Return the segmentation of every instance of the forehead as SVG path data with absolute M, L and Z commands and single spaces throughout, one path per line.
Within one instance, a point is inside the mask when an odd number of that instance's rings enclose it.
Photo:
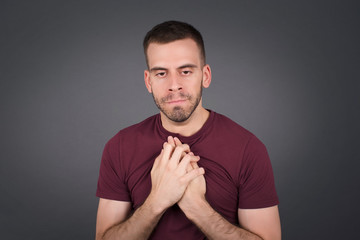
M 186 39 L 178 40 L 168 43 L 163 44 L 159 43 L 150 43 L 147 50 L 147 56 L 149 67 L 150 68 L 154 66 L 170 67 L 174 67 L 186 64 L 192 64 L 200 66 L 201 57 L 200 50 L 198 46 L 194 40 L 188 38 Z

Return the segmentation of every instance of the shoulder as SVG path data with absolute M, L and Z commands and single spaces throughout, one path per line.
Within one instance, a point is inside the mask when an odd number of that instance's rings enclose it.
M 240 147 L 246 152 L 266 151 L 266 147 L 262 141 L 250 131 L 228 117 L 219 113 L 215 113 L 213 124 L 213 131 L 214 137 L 221 137 L 223 142 L 226 138 L 227 145 L 228 144 L 232 147 L 236 148 Z
M 147 133 L 155 128 L 158 115 L 154 115 L 140 122 L 122 129 L 111 138 L 109 140 L 106 145 L 109 147 L 110 146 L 118 146 L 121 142 L 125 140 L 128 142 L 132 141 L 132 140 L 137 138 L 142 135 L 146 135 Z
M 138 123 L 125 128 L 119 131 L 117 135 L 121 136 L 123 135 L 127 136 L 126 135 L 139 133 L 143 133 L 150 130 L 155 126 L 159 116 L 159 114 L 156 114 Z
M 214 131 L 220 136 L 225 139 L 231 148 L 239 150 L 242 154 L 243 162 L 252 165 L 257 164 L 265 166 L 269 160 L 267 149 L 264 143 L 256 136 L 254 134 L 226 116 L 220 114 L 216 114 L 217 118 L 215 126 L 218 129 Z
M 228 117 L 224 115 L 218 113 L 214 113 L 214 120 L 213 122 L 214 126 L 213 126 L 216 132 L 224 134 L 232 138 L 236 138 L 239 140 L 243 140 L 248 141 L 253 138 L 256 138 L 254 134 L 239 124 Z

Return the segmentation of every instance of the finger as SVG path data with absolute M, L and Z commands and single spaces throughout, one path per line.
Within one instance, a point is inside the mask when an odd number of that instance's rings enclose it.
M 192 166 L 190 167 L 193 169 L 198 169 L 199 167 L 198 162 L 200 160 L 200 156 L 198 156 L 198 161 L 193 161 L 192 161 L 188 164 Z
M 190 164 L 187 164 L 186 169 L 187 174 L 189 172 L 192 170 L 193 170 L 193 167 L 190 161 Z
M 168 136 L 167 141 L 168 139 L 168 143 L 172 145 L 174 148 L 176 145 L 176 143 L 173 137 L 172 136 Z
M 164 165 L 168 164 L 168 162 L 170 158 L 174 148 L 172 145 L 166 142 L 163 145 L 163 151 L 164 149 L 163 154 L 161 160 L 161 164 Z
M 174 137 L 175 145 L 178 146 L 182 145 L 182 142 L 176 137 Z
M 193 168 L 199 168 L 198 164 L 196 163 L 200 160 L 200 156 L 196 156 L 198 157 L 198 160 L 197 161 L 193 161 L 189 163 L 191 164 Z M 194 156 L 194 153 L 192 152 L 188 153 L 193 156 Z
M 159 156 L 155 158 L 153 166 L 153 169 L 158 167 L 161 157 L 162 159 L 163 151 L 165 150 L 162 149 L 159 155 L 157 155 Z
M 194 156 L 196 158 L 191 158 L 195 160 L 190 162 L 194 162 L 197 166 L 197 162 L 200 160 L 200 156 L 195 156 L 193 152 L 189 152 L 191 153 L 187 153 L 191 156 Z
M 182 145 L 182 142 L 176 137 L 174 137 L 175 145 L 178 146 Z M 182 159 L 184 157 L 186 153 L 183 153 L 181 157 Z
M 190 152 L 190 148 L 189 145 L 185 144 L 183 144 L 181 145 L 176 147 L 170 159 L 170 162 L 175 165 L 178 165 L 182 157 L 183 153 L 187 153 Z
M 205 172 L 206 171 L 202 168 L 196 168 L 198 169 L 194 169 L 189 172 L 182 177 L 182 181 L 187 184 L 189 183 L 193 180 L 199 176 L 204 174 Z
M 191 172 L 189 171 L 193 170 L 193 166 L 192 168 L 191 164 L 188 164 L 186 168 L 186 173 Z
M 194 162 L 190 162 L 191 165 L 193 169 L 195 169 L 199 168 L 199 167 L 198 163 L 193 161 Z M 200 161 L 200 158 L 199 159 Z
M 178 170 L 180 173 L 185 172 L 190 172 L 193 168 L 190 162 L 195 162 L 199 160 L 199 157 L 190 155 L 191 154 L 187 154 L 181 161 L 178 167 Z

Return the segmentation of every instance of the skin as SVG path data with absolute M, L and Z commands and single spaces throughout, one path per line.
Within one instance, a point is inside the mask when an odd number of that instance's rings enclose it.
M 162 104 L 163 111 L 160 111 L 162 123 L 164 128 L 171 132 L 179 133 L 185 136 L 190 136 L 198 131 L 206 121 L 209 115 L 208 111 L 202 107 L 201 88 L 209 88 L 211 81 L 211 70 L 209 65 L 204 65 L 201 60 L 200 52 L 195 42 L 190 39 L 184 39 L 165 44 L 161 44 L 151 43 L 147 51 L 149 67 L 144 73 L 145 84 L 148 91 L 157 99 L 167 98 L 169 96 L 173 96 L 170 100 Z M 188 119 L 181 122 L 175 122 L 168 118 L 164 112 L 174 112 L 176 108 L 181 108 L 188 113 L 194 104 L 193 100 L 200 96 L 199 104 Z M 191 96 L 193 101 L 181 97 L 181 94 Z
M 98 212 L 97 225 L 97 230 L 96 239 L 147 239 L 164 212 L 171 206 L 177 203 L 181 198 L 190 182 L 197 177 L 204 174 L 204 169 L 199 168 L 188 171 L 187 166 L 192 162 L 197 162 L 200 158 L 190 153 L 189 145 L 183 144 L 176 145 L 165 142 L 162 150 L 160 154 L 155 160 L 151 173 L 152 188 L 150 193 L 143 205 L 136 210 L 130 217 L 128 217 L 131 205 L 124 202 L 111 201 L 111 200 L 100 199 Z
M 96 239 L 147 239 L 157 224 L 162 215 L 170 206 L 177 204 L 187 217 L 210 239 L 281 239 L 280 219 L 277 206 L 259 209 L 238 209 L 239 226 L 232 225 L 212 208 L 205 198 L 206 186 L 204 175 L 204 169 L 198 166 L 199 157 L 194 155 L 188 145 L 181 143 L 179 139 L 169 136 L 160 154 L 155 160 L 151 173 L 152 189 L 144 204 L 131 214 L 131 203 L 104 199 L 100 199 L 98 210 L 96 234 Z M 184 136 L 191 136 L 201 128 L 209 116 L 209 112 L 202 106 L 201 89 L 209 87 L 211 80 L 211 67 L 202 63 L 199 49 L 194 41 L 190 39 L 184 39 L 165 44 L 151 43 L 147 51 L 149 67 L 144 73 L 145 84 L 147 89 L 153 96 L 155 102 L 160 110 L 161 119 L 163 127 L 171 132 L 178 133 Z

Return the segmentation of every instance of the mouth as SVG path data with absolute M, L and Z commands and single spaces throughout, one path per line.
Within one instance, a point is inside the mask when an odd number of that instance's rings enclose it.
M 186 102 L 186 99 L 178 99 L 176 100 L 166 101 L 167 104 L 173 104 L 171 105 L 177 104 L 181 104 Z

